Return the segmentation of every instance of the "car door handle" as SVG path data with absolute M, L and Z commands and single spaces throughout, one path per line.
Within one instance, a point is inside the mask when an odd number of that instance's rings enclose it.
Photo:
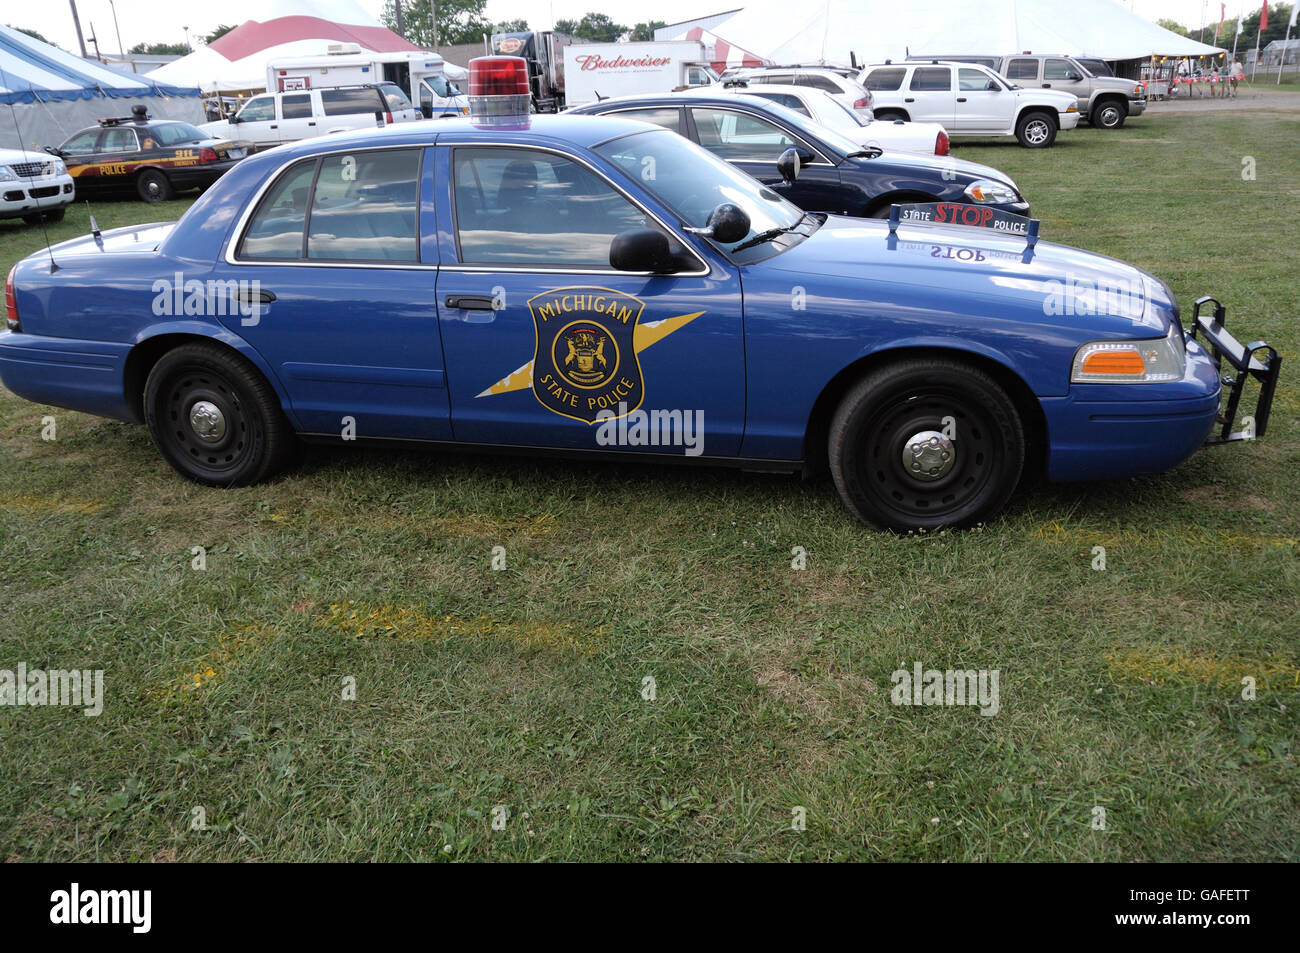
M 496 310 L 493 297 L 489 296 L 461 295 L 448 295 L 445 300 L 446 307 L 450 309 L 473 311 L 492 311 Z
M 313 121 L 309 121 L 308 124 L 310 126 L 315 126 L 317 122 Z
M 1044 83 L 1042 88 L 1051 88 L 1052 83 Z
M 275 124 L 272 124 L 268 127 L 271 129 L 277 129 L 279 125 Z
M 912 103 L 916 100 L 912 97 L 908 97 L 904 99 L 904 102 L 908 103 Z
M 253 289 L 241 288 L 237 293 L 236 297 L 241 303 L 250 304 L 254 303 L 269 304 L 276 300 L 276 295 L 270 291 L 264 290 L 259 290 L 254 294 Z
M 963 97 L 958 97 L 956 101 L 959 103 L 963 103 L 967 102 L 967 98 Z

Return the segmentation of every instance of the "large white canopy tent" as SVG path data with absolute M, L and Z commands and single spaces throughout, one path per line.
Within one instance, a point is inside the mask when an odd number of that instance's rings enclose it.
M 354 43 L 364 52 L 413 52 L 421 49 L 382 25 L 352 0 L 272 0 L 266 5 L 265 20 L 248 20 L 217 40 L 151 72 L 150 78 L 169 83 L 197 86 L 207 93 L 261 90 L 266 86 L 266 65 L 270 60 L 289 57 L 326 55 L 331 44 Z M 455 80 L 460 69 L 448 64 L 447 75 Z
M 710 30 L 727 42 L 778 64 L 871 64 L 912 55 L 1003 55 L 1026 51 L 1096 57 L 1113 60 L 1212 55 L 1221 50 L 1176 34 L 1137 15 L 1117 0 L 906 0 L 816 0 L 805 5 L 791 4 L 786 0 L 756 0 Z
M 198 89 L 173 87 L 148 77 L 122 73 L 51 46 L 10 27 L 0 26 L 0 147 L 34 149 L 62 143 L 70 135 L 104 117 L 129 115 L 133 105 L 144 105 L 151 115 L 161 118 L 201 121 L 204 115 Z

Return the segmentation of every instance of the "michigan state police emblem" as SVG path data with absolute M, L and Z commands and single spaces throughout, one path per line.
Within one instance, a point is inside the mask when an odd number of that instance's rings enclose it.
M 592 424 L 603 409 L 621 415 L 639 408 L 644 396 L 644 384 L 633 338 L 645 304 L 633 296 L 598 287 L 571 287 L 545 292 L 527 300 L 535 324 L 536 340 L 532 379 L 533 394 L 544 407 L 558 414 Z

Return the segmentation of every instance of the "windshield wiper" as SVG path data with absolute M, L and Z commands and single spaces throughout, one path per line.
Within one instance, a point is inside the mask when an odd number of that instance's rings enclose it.
M 732 253 L 741 251 L 772 240 L 780 236 L 797 230 L 804 222 L 807 217 L 806 212 L 794 225 L 770 228 L 747 239 L 731 249 Z
M 869 147 L 857 151 L 846 154 L 846 157 L 852 158 L 854 157 L 877 158 L 883 154 L 883 150 L 877 147 Z

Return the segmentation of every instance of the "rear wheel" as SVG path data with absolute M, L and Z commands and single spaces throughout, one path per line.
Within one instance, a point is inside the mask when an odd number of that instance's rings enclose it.
M 241 357 L 212 344 L 198 343 L 180 346 L 164 355 L 152 369 L 146 383 L 144 402 L 146 421 L 155 444 L 166 461 L 184 477 L 211 486 L 247 485 L 268 478 L 290 461 L 296 448 L 296 439 L 272 388 L 252 365 Z
M 1025 458 L 1025 436 L 1015 405 L 992 377 L 982 371 L 948 358 L 903 360 L 871 372 L 845 395 L 831 422 L 828 443 L 830 470 L 845 505 L 860 519 L 889 530 L 904 531 L 967 526 L 990 519 L 1005 505 L 1019 481 Z
M 1037 111 L 1032 111 L 1024 114 L 1017 123 L 1016 135 L 1021 145 L 1027 148 L 1045 148 L 1051 146 L 1056 136 L 1057 128 L 1055 119 L 1045 112 Z
M 137 192 L 142 200 L 149 203 L 156 203 L 173 198 L 174 192 L 168 179 L 163 173 L 155 169 L 146 169 L 140 173 L 137 179 Z

